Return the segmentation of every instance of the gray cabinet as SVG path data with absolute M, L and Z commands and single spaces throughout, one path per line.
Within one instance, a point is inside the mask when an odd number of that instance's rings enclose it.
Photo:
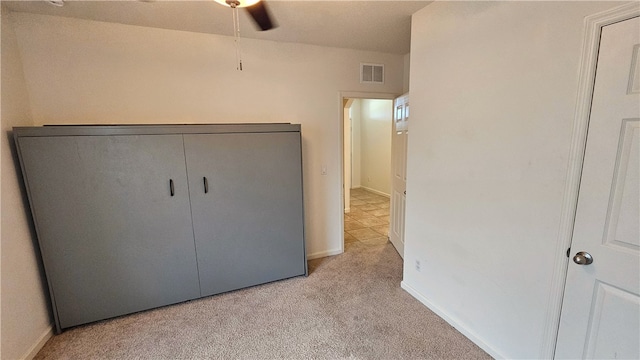
M 300 138 L 299 125 L 279 124 L 255 124 L 250 125 L 116 126 L 62 126 L 13 129 L 51 295 L 57 330 L 90 322 L 272 281 L 307 274 L 304 244 Z

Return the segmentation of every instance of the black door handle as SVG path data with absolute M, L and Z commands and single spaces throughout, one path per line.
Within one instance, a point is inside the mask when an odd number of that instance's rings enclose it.
M 175 193 L 174 184 L 173 180 L 171 178 L 169 182 L 170 188 L 170 195 L 173 197 Z
M 203 177 L 204 188 L 204 192 L 205 194 L 208 193 L 208 181 L 206 177 Z

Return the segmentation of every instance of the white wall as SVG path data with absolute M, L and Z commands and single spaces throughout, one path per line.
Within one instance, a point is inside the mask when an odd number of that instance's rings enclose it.
M 409 92 L 410 86 L 410 53 L 404 55 L 404 65 L 403 84 L 403 94 Z
M 391 190 L 391 164 L 391 141 L 393 100 L 367 99 L 360 100 L 361 114 L 361 185 L 376 192 L 389 195 Z
M 235 52 L 232 38 L 205 34 L 174 31 L 46 16 L 14 13 L 33 117 L 36 124 L 83 123 L 193 123 L 216 122 L 289 122 L 302 124 L 305 190 L 307 250 L 312 257 L 340 250 L 341 184 L 340 180 L 342 149 L 339 90 L 400 92 L 402 88 L 403 56 L 397 55 L 246 39 L 242 39 L 244 72 L 235 71 Z M 366 60 L 385 63 L 387 80 L 383 87 L 359 84 L 359 63 Z M 328 175 L 320 176 L 322 165 L 327 165 Z
M 32 349 L 51 334 L 51 324 L 44 281 L 41 275 L 30 223 L 21 184 L 21 178 L 13 155 L 13 140 L 8 133 L 14 126 L 33 126 L 30 112 L 29 101 L 15 35 L 4 7 L 2 13 L 1 45 L 2 49 L 1 92 L 1 181 L 1 267 L 0 271 L 1 285 L 1 350 L 3 359 L 16 359 L 29 356 Z
M 350 212 L 350 201 L 351 179 L 351 131 L 350 108 L 353 101 L 352 99 L 344 100 L 345 104 L 343 110 L 343 175 L 344 209 L 345 213 Z
M 351 177 L 352 175 L 351 184 L 351 188 L 358 188 L 362 186 L 361 169 L 361 160 L 362 156 L 361 151 L 362 146 L 361 145 L 361 100 L 355 98 L 350 108 L 351 124 L 351 145 L 352 155 L 351 162 L 352 160 Z
M 411 129 L 409 138 L 405 259 L 403 287 L 444 317 L 494 356 L 510 358 L 539 358 L 548 356 L 548 321 L 555 316 L 549 309 L 551 299 L 559 295 L 550 293 L 558 233 L 576 97 L 584 17 L 619 4 L 591 2 L 435 2 L 413 15 L 411 57 Z M 416 260 L 421 262 L 421 272 L 416 271 Z

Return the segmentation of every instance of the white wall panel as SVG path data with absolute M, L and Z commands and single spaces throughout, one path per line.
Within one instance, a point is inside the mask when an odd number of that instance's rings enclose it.
M 14 126 L 28 126 L 33 125 L 27 91 L 18 46 L 9 15 L 2 9 L 2 42 L 1 139 L 1 209 L 1 286 L 1 354 L 3 359 L 16 359 L 31 355 L 30 352 L 43 345 L 42 340 L 46 340 L 51 334 L 51 321 L 48 308 L 48 297 L 35 244 L 25 196 L 22 190 L 22 178 L 13 151 L 13 141 L 7 132 Z
M 361 184 L 365 187 L 384 194 L 390 195 L 391 189 L 391 134 L 393 106 L 393 100 L 369 99 L 363 99 L 360 101 L 361 109 Z
M 221 36 L 19 13 L 13 13 L 35 124 L 96 123 L 134 123 L 289 122 L 302 124 L 306 214 L 307 220 L 306 228 L 308 253 L 312 256 L 340 249 L 341 185 L 341 166 L 342 150 L 339 91 L 370 91 L 398 93 L 402 90 L 403 56 L 397 55 L 246 39 L 241 39 L 244 71 L 236 71 L 233 38 Z M 359 83 L 359 65 L 365 59 L 385 64 L 387 80 L 383 86 Z M 322 176 L 320 169 L 327 165 L 327 176 Z
M 351 168 L 352 176 L 352 181 L 351 188 L 359 188 L 362 184 L 361 172 L 362 154 L 362 141 L 361 130 L 362 126 L 361 111 L 361 99 L 354 99 L 350 109 L 352 122 L 351 123 L 351 131 L 352 169 Z
M 558 296 L 550 292 L 568 160 L 577 89 L 584 17 L 620 4 L 596 2 L 434 2 L 413 16 L 410 78 L 412 113 L 408 154 L 408 175 L 404 285 L 494 356 L 510 358 L 543 358 L 545 332 L 548 328 L 550 299 Z M 417 260 L 422 264 L 419 272 L 414 265 Z

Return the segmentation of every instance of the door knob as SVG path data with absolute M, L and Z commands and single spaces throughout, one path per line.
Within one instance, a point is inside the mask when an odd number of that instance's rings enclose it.
M 573 260 L 576 264 L 581 265 L 588 265 L 592 263 L 593 263 L 593 258 L 589 253 L 582 251 L 576 254 L 573 258 Z

